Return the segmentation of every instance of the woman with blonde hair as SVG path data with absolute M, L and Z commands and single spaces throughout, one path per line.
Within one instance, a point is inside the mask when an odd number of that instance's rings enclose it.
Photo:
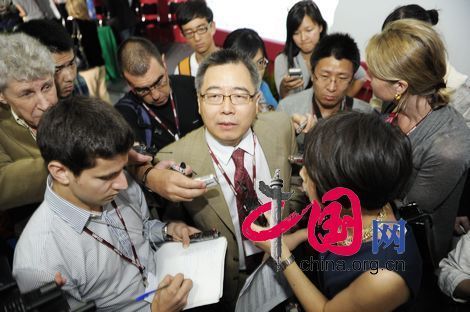
M 370 40 L 366 49 L 366 58 L 371 78 L 371 84 L 375 95 L 383 101 L 392 103 L 387 120 L 397 125 L 410 139 L 413 151 L 413 173 L 408 184 L 408 189 L 402 197 L 405 201 L 416 202 L 421 209 L 430 214 L 433 222 L 432 233 L 433 238 L 429 244 L 431 263 L 435 268 L 437 264 L 450 250 L 453 227 L 467 171 L 470 165 L 470 132 L 461 114 L 449 105 L 451 92 L 447 87 L 444 79 L 446 72 L 446 50 L 440 37 L 430 24 L 413 19 L 403 19 L 387 24 L 381 33 L 374 35 Z
M 67 28 L 71 34 L 77 47 L 76 55 L 80 55 L 79 70 L 80 74 L 85 80 L 91 96 L 96 96 L 109 103 L 110 99 L 106 84 L 106 72 L 100 44 L 98 36 L 97 27 L 96 23 L 89 18 L 86 0 L 68 0 L 66 4 L 66 8 L 69 15 L 72 19 Z

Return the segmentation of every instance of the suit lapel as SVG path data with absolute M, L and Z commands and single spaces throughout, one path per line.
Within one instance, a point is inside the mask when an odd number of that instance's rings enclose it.
M 200 127 L 200 133 L 195 140 L 193 147 L 193 152 L 191 153 L 191 162 L 189 163 L 194 170 L 198 175 L 200 177 L 210 174 L 216 175 L 214 168 L 213 163 L 208 151 L 208 147 L 206 142 L 204 132 L 205 132 L 204 127 Z M 219 184 L 217 187 L 209 190 L 204 197 L 207 201 L 209 206 L 229 229 L 233 233 L 235 234 L 234 226 L 232 220 L 229 209 L 222 191 Z
M 282 151 L 280 143 L 278 136 L 272 134 L 272 131 L 277 131 L 271 127 L 266 127 L 266 125 L 263 121 L 258 119 L 254 124 L 253 129 L 255 133 L 261 147 L 265 155 L 267 161 L 271 177 L 274 173 L 275 169 L 283 169 L 282 163 L 283 163 Z M 285 173 L 280 172 L 284 175 Z

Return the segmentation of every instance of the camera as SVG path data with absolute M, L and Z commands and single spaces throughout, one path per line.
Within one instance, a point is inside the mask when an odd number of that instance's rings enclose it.
M 96 307 L 93 302 L 85 303 L 80 306 L 76 307 L 72 310 L 69 306 L 64 293 L 55 282 L 48 283 L 27 293 L 21 294 L 16 282 L 13 278 L 7 259 L 4 257 L 0 257 L 0 285 L 0 311 L 23 312 L 67 312 L 71 311 L 76 312 L 84 312 L 95 311 Z

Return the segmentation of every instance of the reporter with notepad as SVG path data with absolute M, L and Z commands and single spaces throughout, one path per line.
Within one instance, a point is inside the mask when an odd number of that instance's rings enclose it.
M 48 110 L 42 117 L 37 134 L 37 142 L 49 172 L 44 200 L 28 222 L 18 242 L 15 252 L 13 267 L 13 274 L 21 291 L 26 292 L 53 280 L 56 272 L 60 272 L 66 283 L 62 287 L 72 308 L 83 302 L 94 301 L 99 311 L 178 311 L 185 307 L 193 282 L 180 274 L 167 275 L 158 280 L 154 276 L 158 266 L 151 244 L 163 242 L 168 234 L 188 245 L 190 235 L 199 231 L 181 222 L 164 223 L 158 220 L 149 220 L 148 208 L 140 186 L 124 170 L 128 160 L 128 153 L 134 142 L 132 130 L 118 112 L 100 100 L 93 98 L 75 97 L 61 102 Z M 155 295 L 152 303 L 145 301 L 135 301 L 135 298 L 152 288 L 162 288 Z

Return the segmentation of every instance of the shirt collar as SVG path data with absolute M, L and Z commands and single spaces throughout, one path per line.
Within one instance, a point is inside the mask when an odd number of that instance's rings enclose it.
M 205 131 L 205 135 L 206 141 L 209 147 L 217 158 L 221 164 L 227 165 L 229 162 L 233 153 L 237 148 L 241 148 L 247 153 L 254 156 L 254 148 L 253 133 L 250 127 L 244 135 L 243 135 L 242 139 L 238 145 L 234 147 L 232 146 L 227 146 L 222 144 L 213 137 L 206 128 Z
M 28 130 L 32 136 L 35 141 L 36 139 L 36 131 L 35 131 L 21 118 L 15 113 L 13 109 L 11 109 L 11 112 L 13 117 L 16 122 L 16 123 L 25 128 L 28 129 Z
M 45 200 L 48 204 L 53 212 L 66 222 L 68 224 L 78 233 L 82 233 L 83 229 L 87 224 L 90 218 L 94 218 L 101 215 L 97 213 L 88 211 L 83 209 L 76 206 L 64 199 L 54 192 L 52 188 L 53 180 L 50 174 L 47 179 L 47 183 L 45 195 Z

